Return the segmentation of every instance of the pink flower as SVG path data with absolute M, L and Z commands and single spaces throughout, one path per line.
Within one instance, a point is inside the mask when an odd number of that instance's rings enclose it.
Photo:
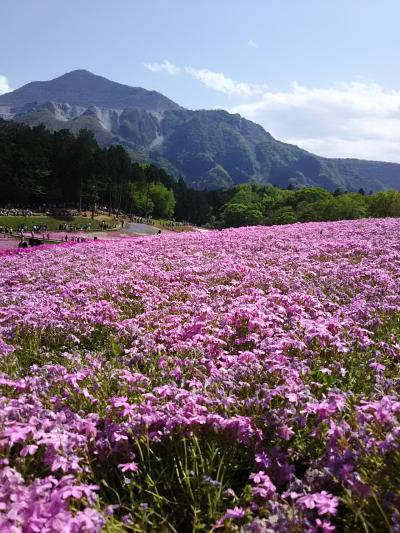
M 37 451 L 38 447 L 37 445 L 31 444 L 32 445 L 27 445 L 24 447 L 22 449 L 20 453 L 21 456 L 24 457 L 28 455 L 35 455 L 33 454 Z
M 328 521 L 317 518 L 315 523 L 315 527 L 310 529 L 310 533 L 330 533 L 336 530 L 335 526 Z
M 265 480 L 269 480 L 269 476 L 263 471 L 261 471 L 254 473 L 250 474 L 249 479 L 253 481 L 254 484 L 259 484 L 264 483 Z
M 279 430 L 279 434 L 284 440 L 289 441 L 291 438 L 295 433 L 291 428 L 286 425 L 283 425 Z
M 318 509 L 318 513 L 321 515 L 326 514 L 330 514 L 335 515 L 337 511 L 338 503 L 339 505 L 339 500 L 337 497 L 330 494 L 325 491 L 323 491 L 316 495 L 316 504 Z
M 325 491 L 322 491 L 319 493 L 308 494 L 297 499 L 297 504 L 306 508 L 311 509 L 317 508 L 317 512 L 321 515 L 326 514 L 336 514 L 339 501 L 337 497 L 330 494 Z
M 132 462 L 128 463 L 121 464 L 117 465 L 119 466 L 122 472 L 137 472 L 139 469 L 138 465 L 136 463 Z
M 232 509 L 227 510 L 224 516 L 224 519 L 240 519 L 245 517 L 245 511 L 243 508 L 239 507 L 235 507 Z

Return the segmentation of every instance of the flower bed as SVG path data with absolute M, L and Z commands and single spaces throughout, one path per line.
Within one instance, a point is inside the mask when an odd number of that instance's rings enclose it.
M 262 227 L 51 247 L 0 257 L 0 529 L 6 531 L 94 531 L 105 528 L 109 531 L 182 531 L 218 529 L 252 531 L 400 531 L 400 476 L 400 400 L 399 395 L 400 221 L 391 219 Z

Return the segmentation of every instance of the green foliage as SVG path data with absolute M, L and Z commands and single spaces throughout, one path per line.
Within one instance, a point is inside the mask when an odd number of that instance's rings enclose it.
M 149 190 L 149 195 L 152 202 L 154 206 L 153 215 L 164 218 L 171 218 L 174 212 L 175 203 L 175 199 L 173 191 L 166 188 L 164 184 L 160 182 L 156 183 L 151 183 Z
M 280 208 L 273 212 L 267 220 L 268 224 L 289 224 L 297 222 L 296 214 L 291 206 L 286 206 Z
M 351 193 L 342 195 L 337 199 L 335 203 L 335 207 L 333 211 L 333 220 L 344 220 L 359 219 L 365 217 L 367 213 L 367 208 L 365 200 L 364 195 L 357 193 Z
M 310 203 L 303 201 L 297 207 L 299 220 L 303 222 L 312 221 L 329 221 L 364 218 L 367 214 L 367 203 L 364 195 L 357 193 L 349 193 L 335 196 L 333 195 Z
M 400 193 L 393 191 L 367 196 L 361 192 L 355 193 L 343 193 L 335 195 L 322 188 L 307 188 L 296 190 L 280 189 L 271 185 L 265 186 L 255 184 L 251 185 L 247 184 L 238 186 L 227 192 L 225 198 L 219 198 L 214 192 L 209 194 L 210 199 L 221 214 L 216 224 L 226 226 L 237 226 L 263 223 L 269 225 L 316 221 L 331 221 L 363 218 L 369 215 L 376 216 L 395 216 L 397 207 L 400 215 Z
M 131 210 L 134 214 L 135 213 L 140 216 L 152 215 L 154 211 L 154 204 L 149 194 L 145 183 L 130 183 L 128 191 L 129 191 Z
M 239 446 L 233 445 L 211 433 L 200 439 L 195 437 L 190 439 L 177 437 L 173 437 L 159 444 L 151 444 L 144 438 L 136 441 L 135 455 L 139 468 L 139 472 L 122 476 L 114 465 L 107 464 L 106 468 L 101 463 L 93 465 L 93 469 L 102 489 L 102 496 L 104 500 L 120 506 L 119 514 L 127 514 L 135 525 L 134 531 L 209 531 L 230 503 L 229 498 L 223 495 L 226 489 L 233 489 L 238 496 L 244 491 L 247 479 L 253 465 L 252 447 Z
M 235 193 L 232 199 L 231 198 L 231 203 L 236 204 L 243 204 L 247 206 L 253 205 L 255 206 L 260 203 L 260 197 L 254 188 L 247 184 L 245 185 L 240 185 L 235 188 Z
M 311 203 L 323 200 L 328 200 L 332 198 L 332 194 L 325 189 L 321 188 L 317 188 L 303 188 L 296 191 L 293 196 L 293 205 L 297 206 L 302 203 L 310 204 Z
M 252 205 L 248 205 L 239 203 L 235 203 L 231 202 L 226 207 L 223 212 L 223 217 L 224 225 L 228 227 L 236 227 L 254 225 L 260 224 L 262 220 L 262 213 L 256 206 Z
M 253 186 L 247 184 L 238 186 L 235 189 L 235 194 L 229 202 L 224 208 L 222 214 L 224 225 L 237 227 L 242 226 L 246 226 L 260 224 L 263 218 L 262 209 L 262 204 L 260 196 L 252 187 Z
M 390 190 L 380 192 L 376 194 L 370 199 L 369 212 L 371 216 L 376 217 L 400 217 L 400 192 L 393 189 L 388 189 Z

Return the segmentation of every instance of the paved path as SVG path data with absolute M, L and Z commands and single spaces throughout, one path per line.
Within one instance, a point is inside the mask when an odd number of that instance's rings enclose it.
M 158 233 L 159 228 L 150 225 L 138 223 L 131 222 L 126 225 L 121 231 L 121 233 L 131 235 L 153 235 Z

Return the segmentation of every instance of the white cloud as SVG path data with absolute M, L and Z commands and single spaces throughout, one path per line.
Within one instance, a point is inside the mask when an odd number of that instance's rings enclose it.
M 236 81 L 221 72 L 217 72 L 206 69 L 198 69 L 190 66 L 186 66 L 184 71 L 188 74 L 202 82 L 206 86 L 216 91 L 221 92 L 230 96 L 248 97 L 262 94 L 267 86 L 263 86 Z
M 0 75 L 0 94 L 3 94 L 9 92 L 13 90 L 10 85 L 7 77 L 3 75 Z
M 318 154 L 333 157 L 355 157 L 396 161 L 400 161 L 400 91 L 388 90 L 375 83 L 341 83 L 328 88 L 309 88 L 294 81 L 289 91 L 274 91 L 266 90 L 258 99 L 234 106 L 229 111 L 241 114 L 245 117 L 260 123 L 278 139 L 293 143 Z
M 247 46 L 254 48 L 258 48 L 258 44 L 252 39 L 250 39 L 247 44 L 249 45 Z
M 176 65 L 169 61 L 165 59 L 161 62 L 157 63 L 145 63 L 144 66 L 149 70 L 152 72 L 164 72 L 170 75 L 176 75 L 180 73 L 180 68 Z
M 202 82 L 207 87 L 230 96 L 248 97 L 253 96 L 262 95 L 268 86 L 246 83 L 237 81 L 227 76 L 222 72 L 217 72 L 206 69 L 201 69 L 190 66 L 185 66 L 183 71 L 187 74 Z M 144 63 L 145 68 L 156 73 L 163 72 L 173 76 L 181 73 L 181 67 L 172 63 L 165 59 L 161 62 L 151 63 Z

